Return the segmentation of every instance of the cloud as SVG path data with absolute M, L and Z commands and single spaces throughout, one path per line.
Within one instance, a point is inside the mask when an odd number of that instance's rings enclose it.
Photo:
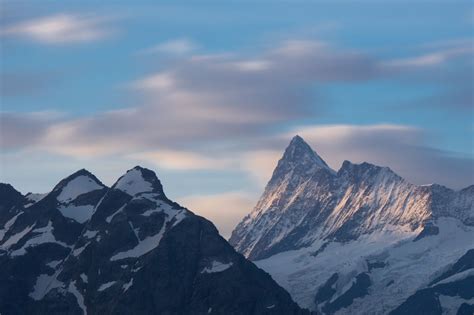
M 431 50 L 417 56 L 412 56 L 405 58 L 390 60 L 382 63 L 382 66 L 399 70 L 403 69 L 429 67 L 438 66 L 454 59 L 467 56 L 471 56 L 474 52 L 474 40 L 450 40 L 452 41 L 437 42 L 424 45 L 423 49 L 427 49 Z
M 41 112 L 20 113 L 4 112 L 0 112 L 0 147 L 5 150 L 12 150 L 35 146 L 42 141 L 50 125 L 62 118 L 62 114 L 54 111 L 43 111 Z
M 368 162 L 383 166 L 388 166 L 400 175 L 415 184 L 424 184 L 437 183 L 446 185 L 453 188 L 462 188 L 474 183 L 474 160 L 472 156 L 465 156 L 451 152 L 437 149 L 427 145 L 428 137 L 422 130 L 410 126 L 381 124 L 364 126 L 350 125 L 343 125 L 309 126 L 296 129 L 284 136 L 285 141 L 295 134 L 301 135 L 331 166 L 337 170 L 345 159 L 355 163 Z
M 354 51 L 338 49 L 324 42 L 301 40 L 282 41 L 282 43 L 261 53 L 248 57 L 240 57 L 232 54 L 218 55 L 193 55 L 172 63 L 160 71 L 154 72 L 130 84 L 131 91 L 141 105 L 125 109 L 99 113 L 94 116 L 62 121 L 51 125 L 37 144 L 59 153 L 85 157 L 124 153 L 148 151 L 152 152 L 170 150 L 181 151 L 200 151 L 194 148 L 201 146 L 213 146 L 213 154 L 225 145 L 240 143 L 243 139 L 265 137 L 277 126 L 295 125 L 309 116 L 316 117 L 324 113 L 326 106 L 325 99 L 313 91 L 320 84 L 354 81 L 365 81 L 384 75 L 380 67 L 381 61 L 374 58 Z M 196 164 L 204 165 L 213 163 L 200 161 Z
M 321 85 L 345 82 L 362 82 L 386 76 L 384 61 L 353 51 L 339 49 L 323 42 L 299 40 L 283 42 L 258 54 L 242 57 L 234 54 L 186 56 L 131 83 L 128 87 L 139 105 L 124 109 L 104 112 L 72 119 L 67 118 L 48 122 L 25 115 L 3 115 L 2 131 L 9 138 L 1 145 L 7 148 L 34 148 L 77 158 L 94 158 L 108 156 L 143 160 L 167 169 L 180 170 L 223 170 L 234 169 L 246 172 L 261 185 L 270 177 L 273 166 L 286 145 L 286 140 L 297 133 L 308 136 L 318 150 L 328 150 L 328 161 L 334 166 L 346 159 L 388 165 L 415 183 L 436 182 L 455 187 L 471 182 L 472 159 L 426 146 L 426 135 L 420 130 L 408 126 L 386 125 L 356 126 L 346 125 L 299 127 L 309 117 L 316 118 L 324 114 L 326 106 L 325 100 L 313 91 Z M 274 135 L 292 126 L 291 136 L 279 137 Z M 409 67 L 404 67 L 405 75 L 409 74 Z M 433 64 L 423 69 L 439 67 Z
M 207 153 L 188 151 L 162 150 L 142 152 L 128 155 L 126 158 L 144 162 L 165 169 L 183 171 L 205 170 L 214 171 L 230 171 L 230 170 L 243 172 L 249 175 L 252 180 L 255 181 L 257 187 L 263 188 L 270 178 L 275 167 L 282 154 L 282 151 L 274 150 L 247 150 L 226 152 Z M 259 145 L 264 146 L 269 144 L 262 143 Z
M 452 84 L 440 91 L 431 96 L 424 98 L 420 99 L 417 103 L 418 107 L 434 107 L 443 108 L 451 111 L 454 109 L 459 109 L 463 110 L 468 111 L 470 115 L 474 115 L 474 92 L 469 84 L 470 83 L 463 83 L 459 84 Z M 474 82 L 474 80 L 471 80 L 467 82 Z M 412 105 L 411 103 L 406 105 Z M 474 79 L 474 72 L 473 77 Z
M 15 97 L 36 96 L 42 92 L 53 87 L 58 81 L 59 76 L 55 73 L 50 73 L 16 72 L 0 72 L 0 96 L 5 97 Z
M 111 111 L 52 124 L 37 139 L 36 145 L 58 153 L 85 157 L 144 151 L 183 150 L 193 147 L 212 144 L 216 153 L 220 148 L 218 144 L 238 143 L 240 140 L 264 135 L 277 125 L 293 123 L 310 115 L 318 115 L 324 108 L 324 100 L 313 96 L 307 89 L 316 81 L 327 82 L 353 80 L 364 80 L 372 75 L 375 64 L 370 58 L 354 53 L 342 53 L 326 44 L 308 41 L 290 41 L 251 58 L 243 58 L 231 55 L 192 56 L 181 60 L 160 71 L 136 81 L 130 87 L 142 105 L 120 110 Z
M 180 39 L 176 39 L 165 42 L 149 48 L 144 50 L 140 51 L 140 54 L 149 54 L 162 53 L 176 55 L 183 55 L 188 54 L 194 51 L 198 48 L 197 44 L 188 39 L 182 38 Z
M 112 34 L 112 30 L 104 25 L 107 19 L 93 15 L 77 14 L 70 14 L 65 13 L 32 19 L 7 26 L 0 30 L 0 36 L 17 37 L 21 37 L 33 40 L 41 43 L 50 44 L 77 43 L 95 41 L 108 36 Z
M 230 237 L 231 233 L 235 227 L 242 218 L 249 213 L 256 203 L 256 197 L 242 192 L 225 192 L 227 193 L 209 195 L 189 196 L 178 199 L 178 202 L 197 214 L 202 216 L 214 223 L 223 237 L 227 239 Z
M 221 158 L 209 155 L 186 151 L 164 150 L 160 150 L 158 151 L 151 151 L 132 154 L 128 156 L 130 158 L 145 161 L 166 169 L 177 170 L 223 170 L 231 168 L 235 163 L 234 159 L 227 158 Z
M 278 65 L 274 70 L 273 74 L 278 74 L 285 78 L 291 77 L 294 80 L 317 82 L 338 82 L 363 81 L 374 78 L 380 75 L 379 70 L 379 60 L 371 56 L 347 49 L 340 51 L 324 42 L 303 40 L 289 40 L 284 42 L 278 47 L 270 52 L 269 56 L 269 60 Z
M 417 56 L 385 61 L 380 64 L 381 72 L 388 77 L 394 79 L 396 83 L 409 86 L 417 85 L 425 88 L 428 86 L 432 87 L 433 91 L 430 95 L 406 102 L 400 103 L 396 106 L 400 110 L 416 107 L 420 110 L 444 109 L 452 113 L 456 113 L 460 110 L 464 111 L 468 110 L 472 111 L 474 99 L 474 95 L 472 91 L 472 83 L 474 80 L 474 65 L 473 61 L 474 51 L 474 41 L 471 39 L 458 39 L 452 40 L 435 42 L 422 45 L 419 49 L 424 52 L 417 55 Z

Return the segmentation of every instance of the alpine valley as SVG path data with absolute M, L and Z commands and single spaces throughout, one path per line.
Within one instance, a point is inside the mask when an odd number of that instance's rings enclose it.
M 240 252 L 270 274 L 283 287 L 288 291 L 299 306 L 324 314 L 474 314 L 474 185 L 458 191 L 435 184 L 423 186 L 413 185 L 394 173 L 391 169 L 366 163 L 356 164 L 346 161 L 336 173 L 301 137 L 297 136 L 290 143 L 253 211 L 243 219 L 232 233 L 230 243 Z
M 136 166 L 123 175 L 110 189 L 86 170 L 81 170 L 64 179 L 45 195 L 29 194 L 24 196 L 8 184 L 0 184 L 0 314 L 8 314 L 304 314 L 288 293 L 267 274 L 234 250 L 225 239 L 221 237 L 212 223 L 171 201 L 165 195 L 160 182 L 153 171 Z

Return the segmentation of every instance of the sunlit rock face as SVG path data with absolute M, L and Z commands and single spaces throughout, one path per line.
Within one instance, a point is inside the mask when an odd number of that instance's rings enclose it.
M 303 314 L 307 312 L 299 308 L 287 292 L 268 275 L 238 253 L 220 235 L 212 223 L 168 199 L 159 180 L 151 170 L 135 167 L 119 178 L 111 188 L 106 187 L 91 173 L 81 170 L 63 180 L 48 194 L 24 196 L 8 185 L 0 185 L 0 221 L 1 225 L 0 248 L 0 314 L 234 314 Z
M 360 314 L 385 314 L 397 308 L 410 296 L 425 286 L 474 246 L 474 186 L 457 191 L 438 185 L 419 186 L 411 184 L 386 167 L 381 167 L 367 163 L 357 164 L 345 161 L 337 172 L 331 169 L 315 151 L 300 137 L 296 136 L 285 151 L 254 210 L 238 224 L 229 241 L 236 249 L 272 275 L 275 280 L 285 287 L 300 305 L 323 313 Z M 441 310 L 457 308 L 470 299 L 464 298 L 447 306 L 448 300 L 440 298 Z

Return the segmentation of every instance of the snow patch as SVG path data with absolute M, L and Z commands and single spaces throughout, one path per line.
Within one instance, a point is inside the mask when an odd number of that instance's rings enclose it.
M 54 229 L 50 220 L 47 226 L 33 230 L 32 233 L 40 233 L 33 236 L 25 242 L 25 244 L 19 249 L 15 250 L 10 253 L 11 256 L 18 256 L 26 254 L 26 249 L 30 247 L 34 247 L 42 244 L 49 243 L 54 243 L 67 248 L 71 247 L 67 244 L 56 239 L 53 233 Z
M 431 286 L 436 286 L 436 285 L 449 283 L 459 281 L 471 276 L 474 276 L 474 269 L 470 269 L 466 270 L 451 276 L 436 283 Z
M 163 225 L 162 229 L 155 235 L 147 237 L 143 240 L 139 240 L 139 243 L 133 248 L 129 250 L 123 252 L 119 252 L 119 253 L 111 257 L 110 260 L 113 261 L 128 258 L 136 258 L 142 256 L 159 246 L 161 240 L 165 231 L 165 226 Z
M 95 190 L 104 188 L 91 178 L 87 176 L 82 175 L 73 179 L 67 183 L 65 187 L 63 187 L 60 194 L 58 195 L 57 200 L 63 203 L 71 201 L 77 198 L 78 196 Z
M 233 264 L 232 262 L 228 263 L 224 263 L 217 261 L 213 261 L 211 264 L 211 266 L 205 268 L 200 272 L 203 273 L 216 273 L 221 272 L 230 268 Z
M 75 284 L 76 284 L 76 281 L 74 281 L 69 284 L 68 291 L 74 295 L 79 306 L 83 311 L 84 315 L 87 315 L 87 309 L 84 302 L 84 298 L 80 292 L 78 290 Z
M 115 281 L 110 281 L 112 282 L 108 282 L 101 285 L 98 289 L 99 292 L 103 291 L 109 288 L 115 284 L 117 282 Z
M 143 178 L 142 173 L 139 169 L 133 169 L 128 171 L 125 175 L 123 175 L 115 185 L 114 188 L 122 191 L 132 196 L 141 193 L 148 192 L 152 192 L 153 190 L 152 184 Z
M 124 284 L 122 287 L 123 291 L 126 292 L 133 284 L 133 278 L 131 278 L 129 282 Z
M 27 208 L 33 205 L 41 200 L 49 194 L 47 193 L 30 193 L 25 196 L 25 197 L 29 202 L 23 207 Z
M 133 273 L 135 273 L 142 269 L 144 267 L 142 266 L 137 266 L 139 267 L 134 267 L 132 270 Z
M 55 269 L 57 266 L 58 265 L 63 261 L 61 260 L 54 260 L 56 261 L 52 261 L 46 264 L 49 267 Z
M 170 205 L 159 200 L 159 203 L 157 207 L 153 209 L 150 209 L 142 213 L 141 216 L 149 217 L 150 216 L 156 213 L 165 213 L 166 217 L 166 222 L 170 222 L 174 219 L 173 225 L 170 227 L 173 227 L 180 223 L 186 216 L 186 210 L 182 209 L 176 209 L 174 208 Z
M 135 198 L 140 199 L 146 199 L 151 201 L 156 202 L 157 200 L 160 196 L 161 195 L 155 192 L 154 192 L 152 193 L 142 193 L 138 196 Z
M 83 246 L 79 248 L 74 249 L 72 254 L 76 257 L 80 255 L 87 247 L 90 243 L 89 241 L 88 243 L 87 243 Z
M 180 223 L 186 216 L 186 211 L 182 210 L 183 211 L 178 212 L 174 217 L 175 220 L 172 226 L 173 227 L 174 227 Z
M 43 299 L 46 294 L 51 290 L 55 288 L 59 288 L 64 286 L 64 282 L 58 281 L 56 277 L 59 273 L 59 271 L 56 272 L 56 273 L 52 275 L 42 274 L 38 276 L 35 285 L 34 285 L 32 290 L 29 295 L 29 296 L 35 300 L 39 300 Z
M 84 283 L 88 283 L 88 278 L 86 274 L 82 273 L 80 276 L 80 277 L 83 282 Z
M 7 249 L 11 246 L 18 243 L 20 240 L 34 228 L 34 225 L 32 225 L 25 228 L 25 229 L 20 232 L 13 235 L 7 240 L 3 243 L 1 247 L 5 249 Z
M 22 212 L 21 212 L 17 214 L 12 218 L 4 224 L 4 228 L 0 230 L 0 241 L 2 241 L 4 236 L 13 225 L 16 221 L 18 217 L 22 214 L 24 213 Z
M 81 224 L 84 223 L 90 219 L 94 211 L 94 206 L 92 205 L 83 205 L 79 206 L 70 205 L 66 206 L 62 206 L 58 209 L 62 214 L 65 217 L 70 218 Z
M 438 297 L 443 311 L 443 314 L 457 314 L 457 312 L 462 303 L 466 303 L 470 304 L 474 303 L 474 298 L 472 298 L 468 300 L 463 299 L 462 297 L 456 296 L 439 295 Z
M 46 274 L 42 274 L 37 277 L 35 285 L 34 284 L 33 289 L 29 294 L 30 297 L 37 301 L 42 299 L 51 288 L 49 288 L 49 286 L 53 281 L 55 278 L 55 274 L 51 275 Z
M 91 239 L 95 237 L 99 231 L 94 231 L 88 230 L 83 234 L 86 238 Z
M 114 217 L 118 214 L 125 208 L 126 204 L 125 204 L 112 214 L 105 219 L 107 223 L 109 223 L 110 224 Z

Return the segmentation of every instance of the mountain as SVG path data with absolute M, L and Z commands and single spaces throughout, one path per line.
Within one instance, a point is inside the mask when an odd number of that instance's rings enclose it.
M 119 178 L 113 186 L 108 188 L 89 172 L 81 170 L 64 179 L 46 195 L 23 195 L 7 184 L 0 184 L 0 222 L 2 229 L 0 242 L 0 314 L 254 314 L 303 314 L 307 312 L 299 308 L 286 291 L 267 274 L 234 250 L 220 235 L 212 223 L 166 198 L 161 182 L 151 170 L 135 167 Z
M 287 147 L 261 197 L 254 209 L 237 225 L 229 241 L 236 249 L 272 275 L 274 279 L 288 291 L 299 305 L 326 314 L 386 314 L 391 311 L 395 314 L 416 314 L 416 305 L 427 308 L 433 298 L 440 306 L 437 313 L 450 314 L 464 304 L 470 307 L 474 304 L 472 290 L 459 297 L 457 291 L 442 290 L 432 281 L 474 248 L 474 185 L 458 191 L 438 185 L 419 186 L 411 184 L 386 167 L 381 167 L 367 163 L 357 164 L 345 161 L 337 172 L 331 169 L 315 151 L 297 135 Z M 472 267 L 456 275 L 473 288 Z

